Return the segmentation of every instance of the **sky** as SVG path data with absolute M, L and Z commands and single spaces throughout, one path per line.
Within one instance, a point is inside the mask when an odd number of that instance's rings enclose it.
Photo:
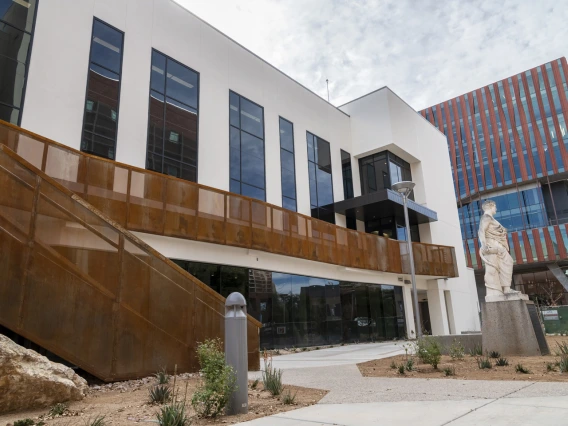
M 433 105 L 568 54 L 568 3 L 564 0 L 478 0 L 175 0 L 189 10 L 314 92 L 327 99 L 326 79 L 329 79 L 330 102 L 337 106 L 384 86 L 388 86 L 417 110 Z

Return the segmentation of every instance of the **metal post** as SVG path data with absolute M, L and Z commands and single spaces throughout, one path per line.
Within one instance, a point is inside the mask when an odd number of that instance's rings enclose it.
M 417 338 L 421 338 L 422 336 L 420 313 L 418 308 L 418 304 L 416 283 L 414 263 L 410 230 L 408 214 L 407 201 L 408 194 L 402 194 L 403 200 L 404 212 L 406 229 L 407 245 L 409 255 L 409 259 L 411 274 L 411 278 L 413 293 L 415 316 L 415 323 Z
M 227 298 L 225 304 L 225 359 L 228 365 L 234 368 L 236 376 L 236 383 L 237 387 L 231 396 L 230 403 L 226 414 L 244 414 L 248 413 L 248 361 L 247 338 L 247 324 L 246 301 L 243 295 L 237 292 L 233 292 Z

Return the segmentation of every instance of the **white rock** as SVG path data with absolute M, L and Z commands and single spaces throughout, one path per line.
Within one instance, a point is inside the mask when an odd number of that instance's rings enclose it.
M 61 364 L 52 362 L 45 357 L 32 350 L 26 349 L 18 345 L 7 337 L 0 334 L 0 396 L 0 413 L 12 411 L 50 406 L 56 403 L 83 399 L 88 389 L 86 380 L 77 375 L 72 369 Z

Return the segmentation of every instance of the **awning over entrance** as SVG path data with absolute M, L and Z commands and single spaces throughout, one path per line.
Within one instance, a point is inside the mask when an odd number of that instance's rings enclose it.
M 369 221 L 389 217 L 404 217 L 403 202 L 402 196 L 393 190 L 387 189 L 382 189 L 377 191 L 357 197 L 337 202 L 332 205 L 335 212 L 362 221 Z M 419 224 L 437 221 L 437 213 L 432 210 L 418 204 L 412 200 L 408 200 L 408 204 L 409 220 L 411 225 Z

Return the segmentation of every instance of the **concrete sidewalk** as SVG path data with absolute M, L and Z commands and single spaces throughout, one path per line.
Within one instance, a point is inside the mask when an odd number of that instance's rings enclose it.
M 393 425 L 405 425 L 413 420 L 422 425 L 471 425 L 483 423 L 488 424 L 535 424 L 538 415 L 539 424 L 568 425 L 568 383 L 548 382 L 402 378 L 362 377 L 355 364 L 373 359 L 389 357 L 404 352 L 403 342 L 353 345 L 322 350 L 274 357 L 273 366 L 283 369 L 283 383 L 330 391 L 317 405 L 253 421 L 245 424 L 275 426 L 330 424 L 345 425 L 365 425 L 370 424 Z M 250 377 L 259 377 L 259 373 L 250 373 Z M 556 421 L 563 416 L 563 421 Z

